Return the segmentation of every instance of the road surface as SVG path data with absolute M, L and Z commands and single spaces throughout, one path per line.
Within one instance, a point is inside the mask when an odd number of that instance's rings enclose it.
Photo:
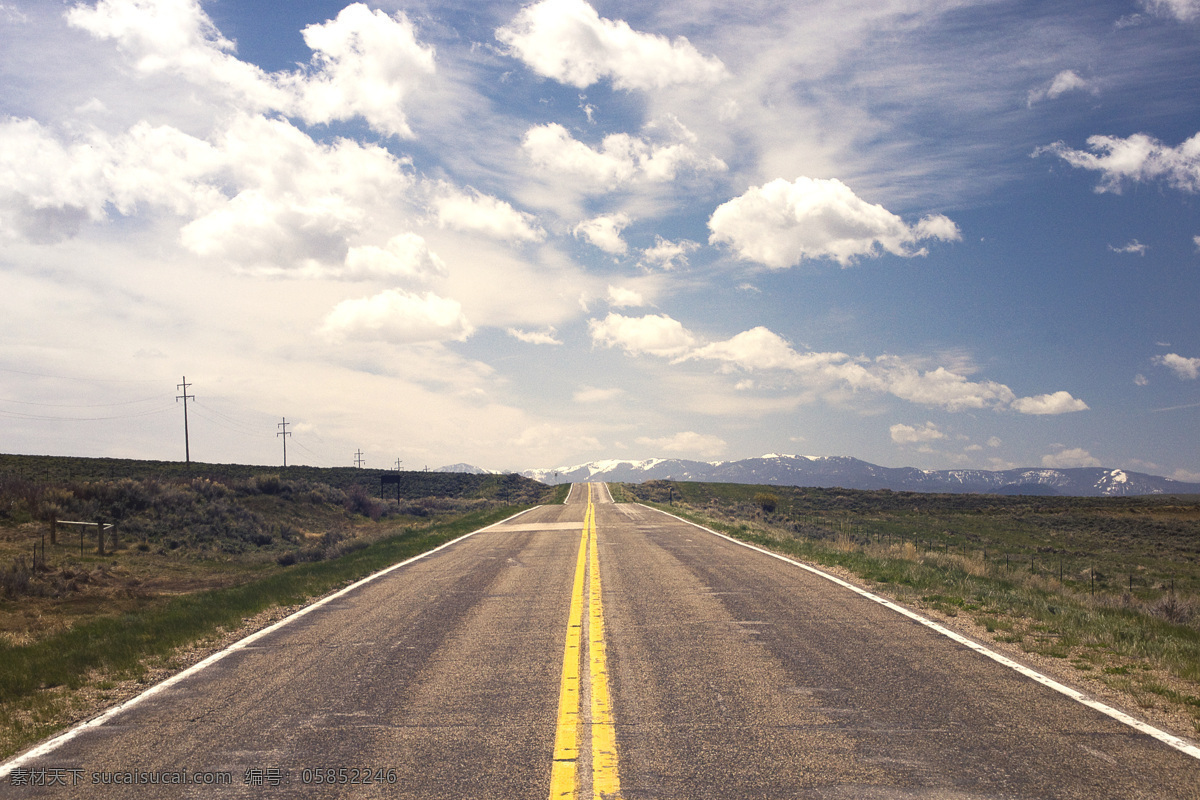
M 0 783 L 0 797 L 192 798 L 303 797 L 462 799 L 577 797 L 915 800 L 1200 798 L 1200 761 L 1085 707 L 887 608 L 812 574 L 642 506 L 613 504 L 604 485 L 575 485 L 567 505 L 540 507 L 369 581 L 35 758 L 9 763 Z

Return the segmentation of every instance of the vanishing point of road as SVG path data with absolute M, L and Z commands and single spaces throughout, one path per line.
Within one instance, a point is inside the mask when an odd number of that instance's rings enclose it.
M 1089 708 L 915 621 L 818 575 L 640 505 L 613 504 L 604 484 L 577 484 L 564 506 L 540 506 L 356 586 L 59 743 L 0 767 L 0 797 L 161 798 L 321 797 L 486 800 L 509 798 L 591 798 L 953 800 L 1200 799 L 1200 760 Z

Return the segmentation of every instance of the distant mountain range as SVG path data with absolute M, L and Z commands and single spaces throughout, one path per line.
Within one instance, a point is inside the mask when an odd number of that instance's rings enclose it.
M 462 463 L 458 463 L 435 468 L 434 472 L 475 474 L 479 475 L 494 474 L 503 474 L 499 471 L 493 470 L 487 470 L 470 464 Z
M 1158 494 L 1200 494 L 1200 483 L 1185 483 L 1157 476 L 1111 468 L 1023 468 L 999 471 L 977 470 L 923 470 L 909 467 L 887 468 L 849 457 L 826 456 L 821 457 L 771 454 L 745 460 L 708 462 L 677 459 L 605 460 L 568 467 L 528 470 L 520 474 L 550 484 L 593 480 L 637 483 L 656 479 L 792 486 L 833 487 L 869 490 L 884 489 L 919 492 L 1091 496 L 1112 496 Z M 447 471 L 468 471 L 469 464 L 441 468 Z

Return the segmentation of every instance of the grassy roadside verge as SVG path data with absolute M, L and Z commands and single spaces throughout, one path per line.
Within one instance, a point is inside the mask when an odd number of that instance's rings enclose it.
M 1196 599 L 1169 594 L 1150 604 L 1128 594 L 1092 594 L 1052 574 L 1015 569 L 981 549 L 939 550 L 909 541 L 848 535 L 843 528 L 835 528 L 822 537 L 803 535 L 789 526 L 734 513 L 709 498 L 701 507 L 640 501 L 741 540 L 838 572 L 873 590 L 988 641 L 1098 695 L 1140 711 L 1153 722 L 1193 737 L 1200 733 L 1200 623 L 1190 610 Z M 638 488 L 619 493 L 632 500 Z
M 90 620 L 27 645 L 0 645 L 0 758 L 7 757 L 88 714 L 89 702 L 83 696 L 110 691 L 120 681 L 150 682 L 149 675 L 169 662 L 177 649 L 239 627 L 246 618 L 274 607 L 295 605 L 320 596 L 384 568 L 511 515 L 529 506 L 513 506 L 474 512 L 422 528 L 406 530 L 330 560 L 291 565 L 268 576 L 236 586 L 176 596 L 137 611 Z

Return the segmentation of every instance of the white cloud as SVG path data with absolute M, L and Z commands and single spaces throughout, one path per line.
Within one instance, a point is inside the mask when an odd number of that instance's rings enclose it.
M 725 68 L 717 58 L 703 56 L 683 37 L 670 40 L 663 36 L 635 31 L 624 21 L 601 18 L 592 6 L 582 0 L 545 0 L 522 9 L 508 25 L 495 31 L 497 39 L 508 46 L 509 54 L 521 60 L 538 74 L 581 89 L 609 77 L 617 89 L 657 89 L 676 84 L 714 82 L 726 76 Z
M 325 123 L 361 116 L 377 131 L 406 138 L 413 136 L 402 107 L 405 97 L 435 70 L 433 50 L 418 43 L 413 25 L 402 12 L 390 17 L 359 2 L 343 8 L 336 19 L 303 29 L 304 42 L 315 52 L 309 69 L 270 74 L 233 56 L 234 44 L 222 35 L 196 0 L 101 0 L 96 6 L 76 5 L 66 14 L 69 23 L 99 38 L 115 41 L 119 49 L 133 59 L 138 70 L 144 73 L 169 72 L 210 90 L 245 112 L 278 111 L 301 118 L 310 123 Z
M 507 333 L 520 341 L 531 344 L 560 345 L 564 343 L 557 336 L 556 330 L 552 325 L 541 331 L 527 331 L 515 328 L 508 328 Z
M 1140 386 L 1145 386 L 1149 384 L 1149 381 L 1143 374 L 1139 373 L 1134 376 L 1133 381 L 1135 385 Z
M 464 192 L 446 183 L 438 183 L 435 189 L 431 204 L 440 226 L 467 232 L 477 232 L 502 241 L 543 241 L 546 232 L 538 226 L 533 215 L 516 210 L 507 202 L 481 193 L 472 189 Z
M 1016 399 L 1012 402 L 1011 407 L 1020 413 L 1034 415 L 1055 415 L 1086 410 L 1089 408 L 1085 402 L 1075 398 L 1065 391 L 1059 391 L 1054 393 Z
M 125 133 L 111 136 L 94 129 L 60 137 L 33 120 L 8 118 L 0 121 L 0 214 L 8 218 L 6 227 L 35 241 L 57 241 L 75 235 L 84 221 L 104 221 L 112 210 L 128 216 L 149 205 L 185 215 L 220 201 L 222 195 L 210 182 L 226 161 L 211 144 L 169 127 L 138 123 Z
M 1100 172 L 1102 177 L 1095 191 L 1119 193 L 1126 182 L 1136 183 L 1161 179 L 1178 190 L 1190 193 L 1200 192 L 1200 134 L 1195 135 L 1177 147 L 1170 147 L 1146 134 L 1138 133 L 1125 138 L 1103 135 L 1095 135 L 1088 138 L 1087 143 L 1090 152 L 1069 148 L 1062 141 L 1034 150 L 1034 156 L 1046 153 L 1058 156 L 1072 166 Z
M 182 244 L 194 253 L 258 271 L 327 274 L 345 265 L 351 239 L 368 227 L 379 210 L 403 195 L 412 184 L 404 163 L 382 148 L 339 138 L 330 144 L 319 144 L 284 120 L 239 116 L 214 137 L 234 196 L 209 204 L 208 210 L 182 227 L 180 232 Z
M 688 254 L 700 248 L 699 243 L 686 239 L 674 242 L 655 235 L 655 246 L 643 250 L 638 264 L 648 267 L 656 267 L 667 271 L 688 265 Z
M 1172 353 L 1161 356 L 1156 356 L 1153 360 L 1156 364 L 1167 367 L 1173 371 L 1181 379 L 1195 380 L 1200 376 L 1200 358 L 1191 358 Z
M 66 19 L 72 26 L 85 30 L 97 38 L 113 40 L 121 51 L 134 60 L 136 68 L 143 73 L 168 72 L 179 75 L 196 84 L 216 89 L 230 96 L 239 106 L 254 110 L 281 109 L 292 104 L 287 92 L 258 67 L 239 60 L 233 54 L 234 44 L 223 36 L 203 10 L 198 0 L 101 0 L 94 6 L 79 4 L 67 11 Z
M 917 427 L 899 423 L 891 426 L 889 430 L 893 442 L 900 444 L 906 444 L 923 443 L 938 440 L 945 438 L 945 434 L 939 430 L 935 424 L 927 421 L 923 427 Z
M 0 121 L 0 227 L 35 242 L 58 241 L 76 235 L 85 221 L 103 222 L 113 215 L 153 217 L 164 212 L 181 217 L 180 241 L 190 252 L 248 269 L 295 274 L 336 275 L 348 271 L 349 242 L 369 225 L 380 208 L 393 203 L 412 185 L 403 162 L 379 147 L 340 139 L 320 145 L 284 120 L 235 114 L 205 141 L 170 127 L 138 123 L 123 133 L 109 134 L 93 129 L 78 134 L 55 134 L 30 119 Z
M 342 9 L 334 20 L 306 27 L 303 31 L 304 42 L 314 51 L 312 74 L 295 79 L 300 97 L 297 111 L 308 123 L 324 123 L 361 116 L 377 131 L 406 138 L 414 137 L 402 107 L 405 97 L 435 70 L 433 49 L 417 42 L 415 28 L 402 11 L 391 17 L 379 10 L 371 11 L 364 3 L 354 3 Z
M 350 340 L 378 341 L 396 344 L 458 340 L 464 340 L 473 332 L 473 328 L 463 314 L 459 303 L 451 299 L 439 297 L 431 292 L 419 295 L 396 289 L 388 289 L 372 297 L 346 300 L 340 303 L 329 313 L 320 332 L 333 341 Z
M 530 128 L 523 137 L 522 146 L 535 165 L 549 172 L 583 181 L 592 190 L 610 191 L 620 186 L 641 181 L 656 183 L 672 181 L 682 170 L 709 171 L 726 169 L 726 164 L 712 156 L 701 156 L 684 140 L 658 145 L 622 132 L 605 136 L 598 151 L 575 139 L 562 124 L 549 123 Z
M 1090 454 L 1087 450 L 1080 448 L 1072 448 L 1070 449 L 1063 449 L 1053 454 L 1047 454 L 1042 457 L 1042 465 L 1049 468 L 1102 467 L 1101 462 Z
M 676 453 L 697 455 L 703 458 L 710 458 L 718 456 L 725 451 L 727 444 L 723 439 L 711 434 L 702 434 L 691 431 L 675 433 L 673 436 L 656 438 L 646 437 L 639 437 L 635 443 L 648 448 L 652 448 L 661 453 Z
M 404 233 L 390 238 L 384 248 L 368 245 L 352 247 L 347 252 L 342 276 L 351 279 L 387 279 L 404 278 L 422 280 L 445 274 L 446 266 L 438 256 L 430 251 L 424 238 L 412 233 Z
M 799 177 L 794 182 L 778 179 L 754 188 L 716 208 L 709 221 L 710 243 L 729 243 L 740 258 L 758 262 L 776 270 L 798 265 L 805 258 L 831 258 L 846 267 L 860 257 L 875 257 L 881 250 L 901 256 L 925 255 L 926 250 L 913 248 L 919 240 L 934 238 L 950 241 L 962 238 L 955 223 L 941 215 L 930 215 L 911 227 L 880 205 L 867 203 L 841 181 Z
M 1171 475 L 1172 479 L 1183 482 L 1200 483 L 1200 472 L 1193 471 L 1182 468 L 1178 468 Z
M 609 402 L 624 394 L 624 390 L 617 388 L 604 388 L 586 386 L 582 387 L 573 394 L 573 400 L 577 403 L 587 404 Z
M 916 363 L 897 356 L 880 356 L 873 359 L 855 358 L 840 352 L 797 352 L 780 335 L 760 326 L 723 341 L 710 343 L 682 352 L 675 361 L 706 359 L 720 361 L 726 369 L 781 370 L 796 373 L 811 388 L 838 389 L 886 393 L 916 404 L 942 407 L 949 411 L 991 408 L 1009 408 L 1024 414 L 1056 414 L 1087 410 L 1087 405 L 1064 391 L 1035 397 L 1018 398 L 1008 386 L 992 381 L 972 381 L 965 375 L 942 366 L 923 370 Z
M 590 435 L 577 433 L 577 428 L 546 422 L 524 428 L 519 434 L 508 441 L 506 449 L 517 448 L 523 450 L 554 450 L 560 452 L 596 451 L 601 445 L 598 439 Z
M 610 254 L 619 255 L 627 252 L 628 246 L 621 236 L 621 231 L 630 224 L 631 220 L 628 215 L 619 212 L 614 214 L 605 214 L 580 223 L 572 230 L 575 237 L 583 236 L 586 240 L 598 248 Z
M 1136 238 L 1125 245 L 1118 247 L 1112 245 L 1108 245 L 1108 249 L 1112 252 L 1122 254 L 1135 254 L 1144 256 L 1149 246 L 1139 242 Z
M 707 344 L 689 353 L 686 359 L 708 359 L 720 361 L 747 369 L 778 369 L 799 370 L 814 363 L 795 352 L 783 338 L 766 328 L 760 326 L 736 335 L 729 340 Z M 826 363 L 832 360 L 843 360 L 847 358 L 843 353 L 822 354 Z
M 614 307 L 640 307 L 646 305 L 644 298 L 639 292 L 623 287 L 608 285 L 608 303 Z
M 995 448 L 1002 446 L 1002 441 L 999 437 L 993 436 L 987 440 L 987 446 Z
M 1200 17 L 1200 0 L 1140 0 L 1139 4 L 1147 11 L 1155 15 L 1171 17 L 1182 22 L 1190 22 Z
M 1045 99 L 1055 99 L 1068 92 L 1075 91 L 1088 91 L 1095 93 L 1094 87 L 1072 70 L 1065 70 L 1060 72 L 1047 84 L 1030 91 L 1027 98 L 1027 105 L 1031 106 Z
M 589 320 L 589 328 L 594 344 L 610 347 L 619 346 L 631 355 L 643 353 L 667 357 L 681 355 L 694 345 L 695 337 L 676 320 L 666 315 L 649 315 L 637 318 L 623 316 L 614 312 L 608 314 L 604 320 Z

